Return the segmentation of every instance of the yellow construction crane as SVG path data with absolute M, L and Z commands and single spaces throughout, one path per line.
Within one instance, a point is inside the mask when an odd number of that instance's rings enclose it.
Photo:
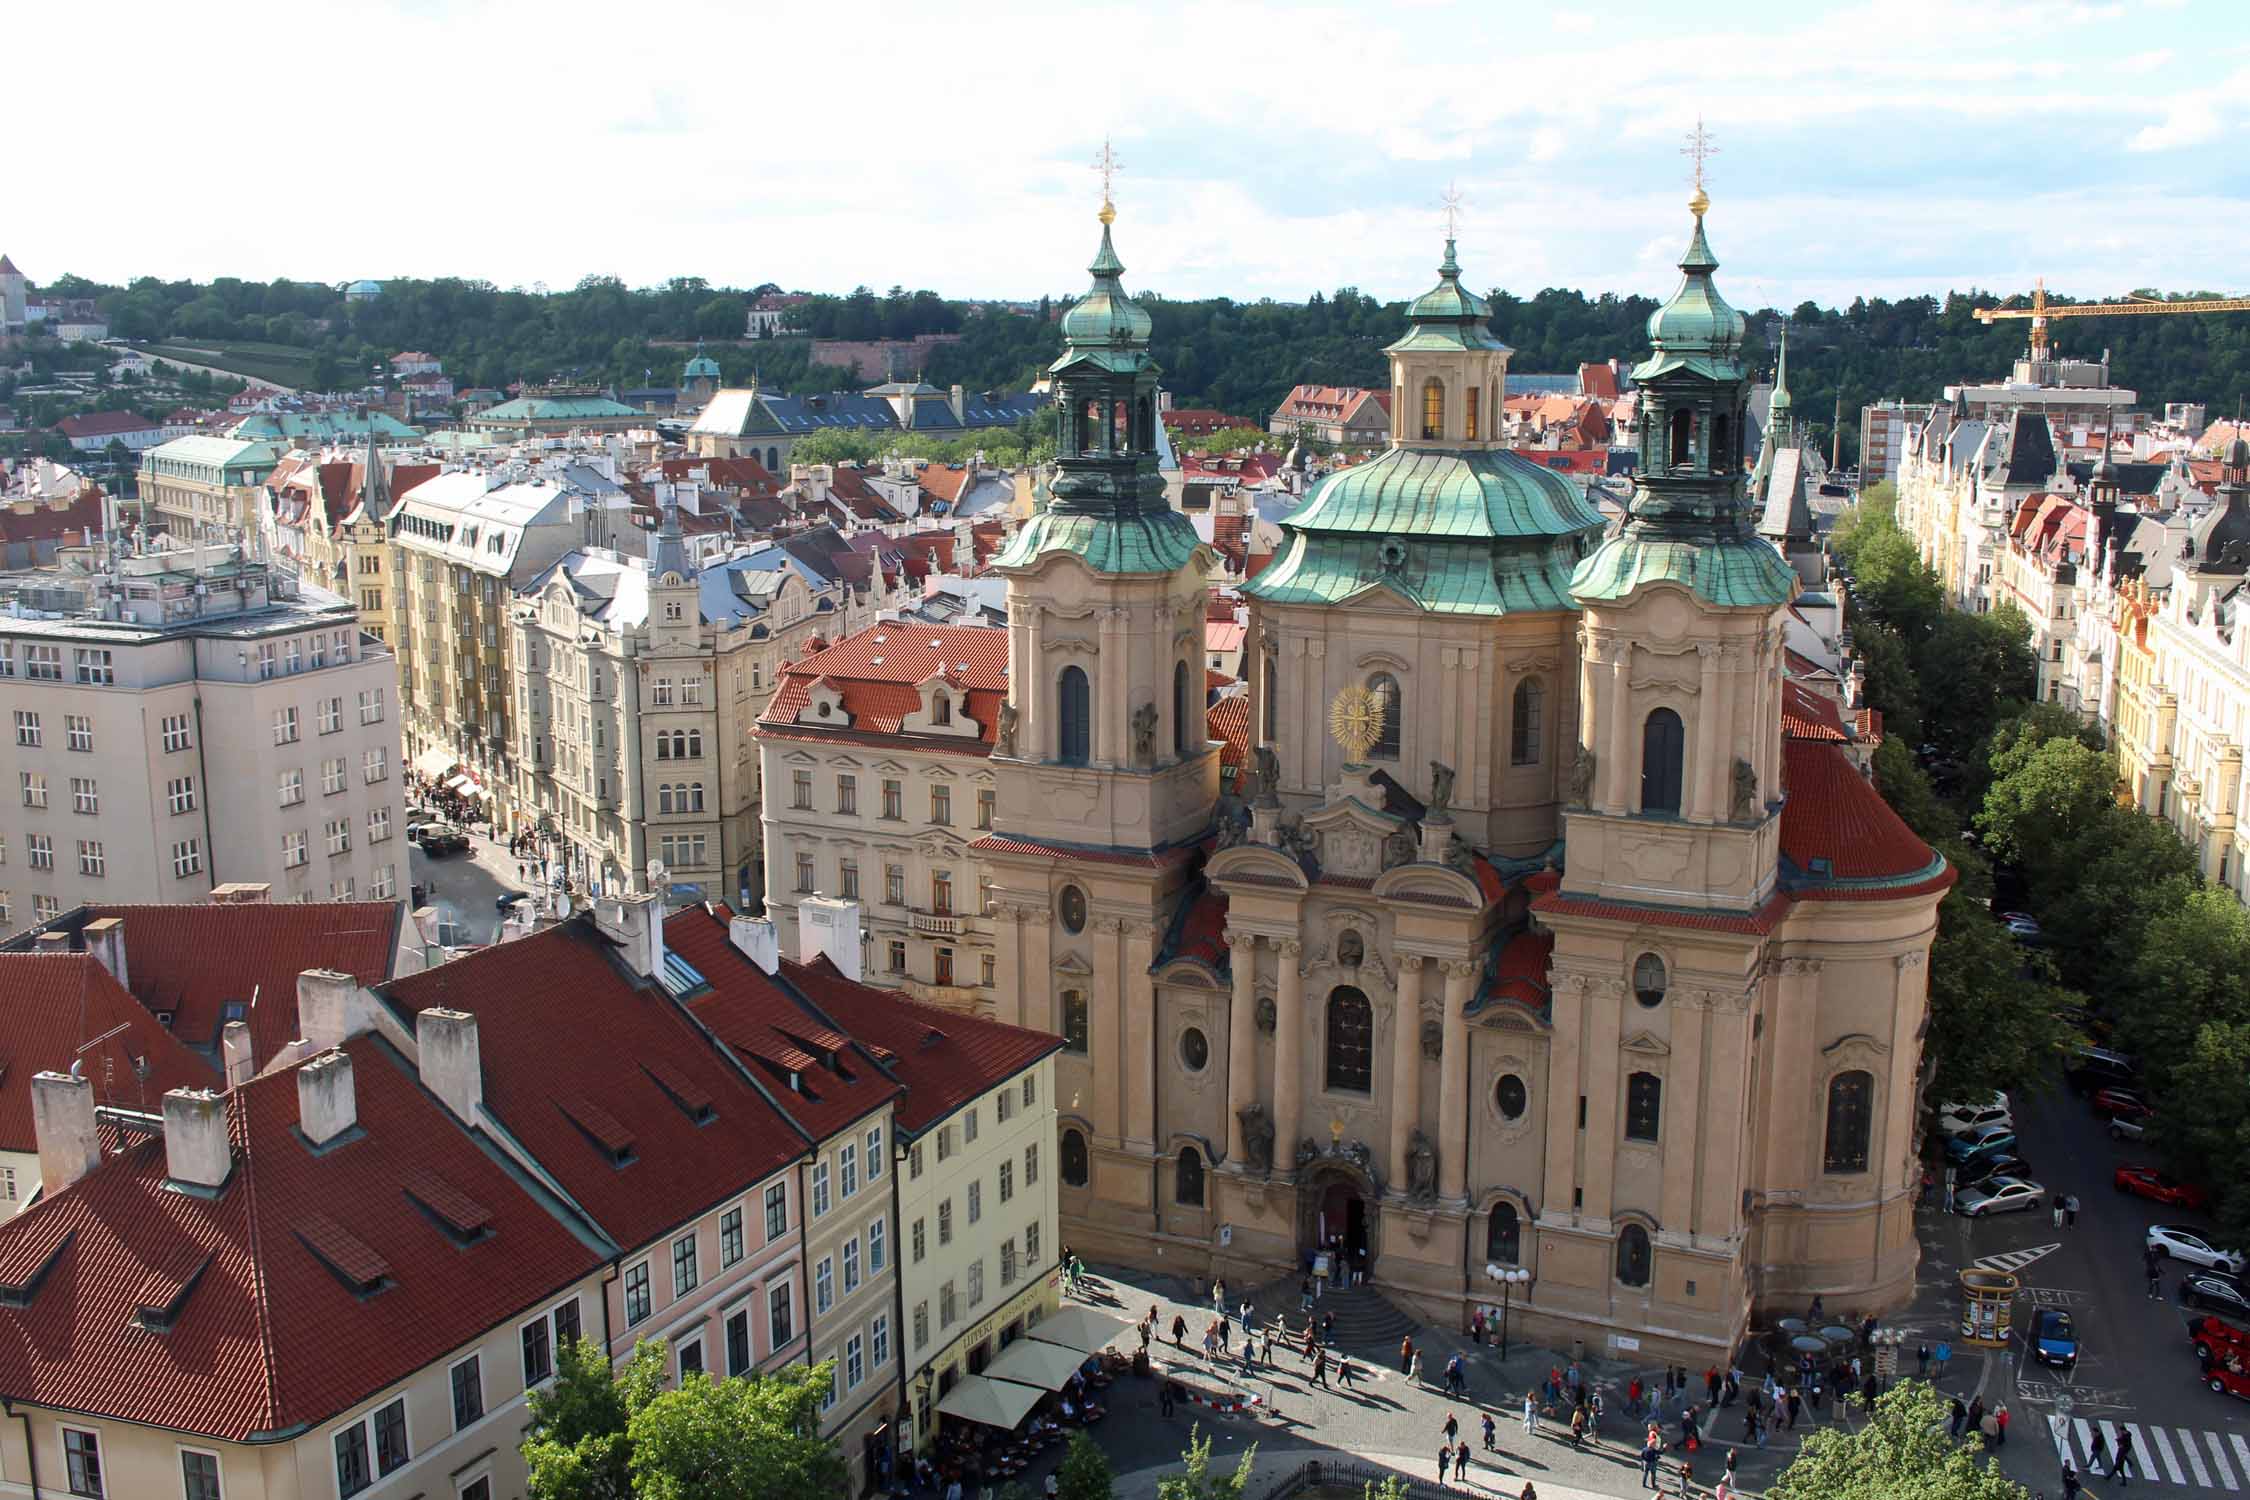
M 2211 313 L 2250 311 L 2250 298 L 2233 298 L 2173 301 L 2145 298 L 2115 303 L 2071 304 L 2050 305 L 2045 299 L 2043 278 L 2036 281 L 2030 308 L 1974 308 L 1974 317 L 1988 326 L 2001 319 L 2031 319 L 2030 343 L 2034 359 L 2046 359 L 2048 346 L 2047 325 L 2049 319 L 2120 315 Z

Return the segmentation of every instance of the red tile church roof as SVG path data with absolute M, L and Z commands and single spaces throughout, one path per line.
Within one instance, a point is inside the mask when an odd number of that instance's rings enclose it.
M 917 749 L 987 754 L 996 734 L 999 707 L 1007 688 L 1008 638 L 1005 628 L 885 622 L 868 628 L 789 666 L 759 722 L 760 734 L 827 738 L 844 731 L 876 736 L 896 736 L 904 719 L 922 707 L 918 685 L 936 672 L 966 696 L 959 710 L 982 727 L 977 738 L 931 735 L 917 741 Z M 830 729 L 795 722 L 819 681 L 837 691 L 852 722 Z

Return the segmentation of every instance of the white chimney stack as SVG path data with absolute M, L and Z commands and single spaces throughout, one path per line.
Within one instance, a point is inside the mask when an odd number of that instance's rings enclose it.
M 229 1089 L 250 1081 L 254 1071 L 254 1056 L 249 1026 L 245 1020 L 234 1020 L 226 1023 L 222 1029 L 222 1052 L 225 1079 Z
M 339 1046 L 350 1037 L 371 1028 L 373 1019 L 356 978 L 346 973 L 322 969 L 310 969 L 299 973 L 297 987 L 299 1030 L 303 1053 L 320 1053 Z
M 95 956 L 121 987 L 130 989 L 126 957 L 124 920 L 116 917 L 103 917 L 87 923 L 81 932 L 86 950 Z
M 603 934 L 621 946 L 626 964 L 638 976 L 648 979 L 659 977 L 663 969 L 662 898 L 654 894 L 602 897 L 596 904 L 596 926 Z
M 43 1196 L 52 1197 L 92 1171 L 100 1162 L 93 1093 L 90 1081 L 74 1075 L 49 1071 L 36 1074 L 32 1081 L 35 1132 Z
M 768 975 L 774 974 L 778 967 L 778 936 L 775 924 L 770 918 L 758 918 L 736 915 L 729 921 L 729 937 L 732 944 Z
M 301 1065 L 297 1071 L 300 1130 L 308 1142 L 316 1148 L 326 1146 L 357 1126 L 353 1062 L 348 1054 L 339 1049 L 326 1052 Z
M 176 1089 L 164 1094 L 163 1109 L 168 1176 L 174 1184 L 214 1191 L 224 1186 L 231 1172 L 232 1155 L 225 1095 L 210 1090 Z
M 475 1126 L 482 1096 L 481 1059 L 477 1019 L 474 1014 L 442 1008 L 429 1008 L 417 1013 L 416 1036 L 421 1081 L 466 1125 Z
M 825 954 L 840 973 L 855 982 L 862 977 L 862 944 L 859 902 L 810 895 L 798 901 L 799 960 L 808 964 Z

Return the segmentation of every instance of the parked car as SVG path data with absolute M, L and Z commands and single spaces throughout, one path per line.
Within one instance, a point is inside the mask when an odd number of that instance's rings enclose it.
M 2144 1120 L 2154 1113 L 2153 1108 L 2144 1096 L 2133 1090 L 2121 1088 L 2104 1088 L 2092 1096 L 2091 1107 L 2095 1117 L 2107 1120 L 2120 1118 Z
M 2004 1093 L 1994 1093 L 1988 1099 L 1952 1102 L 1941 1107 L 1937 1116 L 1938 1129 L 1945 1135 L 1957 1135 L 1983 1126 L 1997 1124 L 2012 1127 L 2012 1115 L 2008 1096 Z
M 416 842 L 426 854 L 435 855 L 464 852 L 469 848 L 468 836 L 460 830 L 449 825 L 433 824 L 423 828 Z
M 2145 1138 L 2145 1120 L 2139 1119 L 2112 1118 L 2108 1126 L 2108 1133 L 2114 1141 L 2139 1141 Z
M 2218 1313 L 2229 1319 L 2250 1322 L 2250 1298 L 2237 1283 L 2226 1277 L 2207 1273 L 2197 1273 L 2184 1278 L 2178 1290 L 2179 1299 L 2184 1306 Z
M 2157 1168 L 2146 1166 L 2121 1166 L 2114 1172 L 2114 1185 L 2117 1191 L 2143 1197 L 2153 1201 L 2194 1211 L 2203 1209 L 2208 1198 L 2203 1189 L 2170 1177 Z
M 2220 1364 L 2206 1365 L 2203 1371 L 2204 1384 L 2214 1393 L 2227 1394 L 2250 1400 L 2250 1373 L 2234 1370 Z
M 2030 1210 L 2039 1206 L 2045 1191 L 2040 1184 L 2016 1177 L 2002 1175 L 1989 1178 L 1980 1186 L 1956 1192 L 1955 1211 L 1966 1216 L 1981 1217 L 2007 1212 Z
M 1971 1163 L 1957 1169 L 1955 1179 L 1956 1190 L 1979 1186 L 1998 1176 L 2029 1177 L 2033 1169 L 2027 1159 L 2011 1152 L 2002 1152 L 1978 1158 Z
M 2220 1272 L 2229 1277 L 2240 1275 L 2246 1262 L 2240 1252 L 2221 1248 L 2213 1244 L 2198 1230 L 2183 1225 L 2155 1225 L 2147 1231 L 2146 1246 L 2159 1256 L 2178 1259 L 2190 1265 Z
M 2193 1347 L 2199 1359 L 2206 1362 L 2224 1362 L 2230 1355 L 2239 1360 L 2250 1362 L 2250 1332 L 2216 1316 L 2204 1316 L 2190 1325 L 2189 1333 Z
M 504 891 L 495 898 L 495 910 L 504 915 L 520 902 L 528 899 L 528 893 L 520 891 Z
M 2075 1092 L 2084 1095 L 2105 1088 L 2134 1086 L 2137 1076 L 2136 1062 L 2130 1055 L 2101 1048 L 2085 1048 L 2075 1053 L 2065 1068 L 2065 1079 Z
M 2048 1309 L 2039 1313 L 2034 1325 L 2034 1353 L 2039 1363 L 2068 1370 L 2074 1366 L 2079 1352 L 2073 1320 L 2067 1311 Z
M 1946 1139 L 1944 1150 L 1948 1160 L 1963 1164 L 1988 1156 L 2014 1151 L 2018 1138 L 2011 1126 L 1988 1125 Z

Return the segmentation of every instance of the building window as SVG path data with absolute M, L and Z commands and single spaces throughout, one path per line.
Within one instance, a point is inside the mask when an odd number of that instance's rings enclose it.
M 478 1356 L 473 1355 L 450 1369 L 455 1430 L 459 1431 L 479 1420 L 485 1412 L 481 1376 L 481 1363 Z
M 903 793 L 902 782 L 896 779 L 884 779 L 881 786 L 881 817 L 888 820 L 901 820 L 903 816 Z
M 816 1218 L 826 1215 L 831 1205 L 831 1176 L 829 1164 L 825 1161 L 815 1162 L 812 1171 L 812 1194 L 811 1215 Z
M 79 840 L 78 845 L 79 867 L 82 875 L 99 878 L 106 875 L 106 854 L 103 842 L 96 840 Z
M 954 966 L 954 950 L 948 947 L 939 947 L 933 950 L 933 966 L 932 983 L 941 986 L 951 986 L 955 983 Z
M 292 868 L 307 864 L 307 834 L 302 830 L 285 832 L 282 836 L 282 857 L 284 866 Z
M 992 829 L 995 810 L 996 794 L 993 788 L 980 788 L 976 795 L 976 828 L 986 830 Z
M 793 1297 L 792 1286 L 786 1282 L 769 1289 L 769 1347 L 778 1349 L 793 1339 Z
M 933 696 L 932 705 L 932 723 L 939 726 L 950 725 L 953 719 L 951 699 L 947 694 L 938 693 Z
M 88 685 L 114 685 L 114 676 L 112 651 L 105 649 L 80 649 L 74 651 L 77 683 Z
M 744 1240 L 744 1216 L 742 1207 L 737 1206 L 723 1213 L 719 1228 L 722 1269 L 731 1267 L 742 1259 L 745 1253 Z
M 273 716 L 273 742 L 278 745 L 296 742 L 299 738 L 297 709 L 292 707 L 275 710 Z
M 1628 1224 L 1620 1231 L 1616 1259 L 1616 1278 L 1621 1284 L 1631 1287 L 1644 1287 L 1649 1284 L 1651 1269 L 1651 1243 L 1646 1229 L 1639 1224 Z
M 801 894 L 811 894 L 815 889 L 815 862 L 812 854 L 799 852 L 795 857 L 796 883 L 796 891 Z
M 74 813 L 92 816 L 99 814 L 100 806 L 98 783 L 94 778 L 72 777 L 70 781 Z
M 888 1362 L 890 1355 L 890 1337 L 888 1321 L 888 1314 L 878 1314 L 870 1323 L 870 1356 L 872 1366 L 879 1368 Z
M 836 812 L 845 815 L 856 815 L 857 810 L 856 783 L 856 776 L 851 774 L 841 774 L 837 777 L 836 788 Z
M 199 839 L 189 839 L 172 844 L 172 867 L 175 878 L 185 878 L 200 872 L 202 865 Z
M 1058 728 L 1055 756 L 1064 764 L 1083 765 L 1089 761 L 1091 717 L 1089 680 L 1083 669 L 1074 665 L 1063 668 L 1058 680 Z
M 1204 1169 L 1200 1153 L 1192 1145 L 1181 1149 L 1176 1160 L 1175 1171 L 1175 1203 L 1182 1206 L 1201 1207 L 1204 1202 Z
M 649 1262 L 644 1260 L 626 1270 L 623 1286 L 624 1309 L 628 1325 L 633 1326 L 645 1321 L 652 1313 L 652 1288 Z
M 999 1201 L 1004 1204 L 1012 1200 L 1014 1185 L 1013 1161 L 1003 1160 L 998 1166 L 998 1191 Z
M 854 1389 L 865 1379 L 864 1347 L 862 1335 L 854 1334 L 846 1341 L 844 1373 L 846 1389 Z
M 823 1257 L 817 1264 L 815 1270 L 815 1285 L 814 1310 L 816 1317 L 832 1312 L 835 1295 L 834 1270 L 833 1257 Z
M 1027 1269 L 1034 1268 L 1040 1263 L 1040 1225 L 1036 1219 L 1026 1226 L 1024 1239 L 1025 1243 L 1024 1256 Z
M 341 697 L 330 697 L 316 700 L 317 722 L 317 733 L 324 735 L 332 734 L 340 731 Z
M 192 812 L 196 806 L 196 785 L 193 777 L 167 779 L 167 807 L 172 814 L 182 814 Z
M 1184 662 L 1176 662 L 1173 674 L 1173 734 L 1175 755 L 1183 758 L 1187 755 L 1189 746 L 1189 723 L 1192 711 L 1188 668 Z
M 1511 763 L 1518 766 L 1538 764 L 1540 758 L 1544 689 L 1542 679 L 1529 677 L 1520 682 L 1514 691 L 1511 730 Z
M 926 1236 L 925 1219 L 917 1218 L 911 1227 L 910 1240 L 911 1259 L 913 1264 L 920 1264 L 925 1257 L 926 1247 Z
M 1626 1112 L 1624 1132 L 1626 1139 L 1653 1142 L 1660 1138 L 1662 1082 L 1655 1074 L 1646 1072 L 1632 1073 L 1627 1082 Z
M 49 804 L 45 773 L 24 771 L 19 773 L 23 805 L 35 808 L 44 808 Z
M 167 715 L 161 719 L 162 748 L 167 753 L 183 751 L 192 747 L 188 715 Z
M 1189 1073 L 1201 1073 L 1207 1065 L 1209 1058 L 1209 1041 L 1199 1028 L 1189 1027 L 1181 1035 L 1178 1048 L 1181 1064 Z
M 867 1253 L 868 1271 L 870 1275 L 878 1275 L 885 1269 L 887 1262 L 887 1220 L 879 1216 L 869 1224 L 867 1232 Z
M 724 1332 L 727 1373 L 729 1377 L 739 1377 L 749 1373 L 753 1360 L 749 1310 L 745 1309 L 734 1313 L 725 1320 Z
M 1522 1077 L 1513 1073 L 1502 1075 L 1495 1085 L 1495 1103 L 1503 1118 L 1511 1122 L 1521 1119 L 1526 1112 L 1528 1100 L 1527 1087 Z
M 183 1448 L 181 1452 L 183 1496 L 185 1500 L 223 1500 L 219 1458 L 215 1453 Z
M 1651 952 L 1642 954 L 1635 962 L 1632 977 L 1633 989 L 1637 1002 L 1646 1008 L 1654 1008 L 1664 1000 L 1668 983 L 1666 967 L 1660 956 Z
M 856 859 L 844 858 L 839 862 L 840 882 L 840 897 L 846 900 L 857 900 L 860 894 L 859 869 Z
M 1423 440 L 1434 440 L 1443 437 L 1444 399 L 1443 383 L 1434 377 L 1425 382 L 1422 394 L 1422 414 L 1420 435 Z
M 1277 709 L 1277 671 L 1274 662 L 1268 659 L 1263 666 L 1263 689 L 1261 709 L 1263 725 L 1263 741 L 1269 745 L 1276 739 Z M 1263 793 L 1271 790 L 1260 786 L 1259 791 Z
M 950 787 L 943 785 L 935 785 L 930 790 L 930 822 L 935 825 L 950 826 L 952 822 L 951 811 Z
M 1065 1050 L 1083 1056 L 1088 1054 L 1090 1039 L 1090 1019 L 1087 1001 L 1083 991 L 1072 990 L 1063 992 L 1061 998 L 1062 1017 L 1060 1030 L 1065 1040 Z
M 952 881 L 950 871 L 934 871 L 931 876 L 931 892 L 932 912 L 937 915 L 952 915 Z
M 887 956 L 888 971 L 894 974 L 905 974 L 908 970 L 907 947 L 903 940 L 891 940 L 888 945 Z
M 30 868 L 37 870 L 53 870 L 53 856 L 51 836 L 43 833 L 31 833 L 26 835 L 26 848 Z
M 867 1132 L 865 1140 L 866 1179 L 872 1184 L 882 1177 L 885 1169 L 884 1130 L 880 1125 Z
M 1025 1147 L 1024 1179 L 1026 1187 L 1037 1184 L 1039 1171 L 1038 1142 L 1032 1142 Z
M 1069 1187 L 1085 1187 L 1089 1171 L 1087 1142 L 1083 1134 L 1074 1128 L 1063 1131 L 1060 1145 L 1062 1182 Z
M 1326 1022 L 1326 1087 L 1332 1091 L 1367 1093 L 1371 1088 L 1372 1009 L 1367 997 L 1357 988 L 1345 986 L 1333 991 L 1328 1002 Z
M 1861 1069 L 1838 1074 L 1828 1084 L 1824 1169 L 1827 1173 L 1859 1173 L 1868 1168 L 1871 1128 L 1872 1074 Z
M 1058 917 L 1066 931 L 1074 935 L 1082 932 L 1086 922 L 1088 909 L 1085 894 L 1082 889 L 1074 885 L 1065 885 L 1058 895 L 1056 904 Z
M 1379 760 L 1397 761 L 1401 754 L 1402 694 L 1396 679 L 1387 673 L 1377 673 L 1368 680 L 1367 686 L 1377 699 L 1380 716 L 1379 733 L 1370 750 L 1371 757 Z
M 847 1199 L 855 1195 L 859 1187 L 858 1147 L 847 1142 L 841 1149 L 839 1156 L 839 1198 Z
M 1641 812 L 1677 815 L 1681 807 L 1684 748 L 1684 728 L 1680 715 L 1668 708 L 1657 708 L 1649 714 L 1644 724 L 1641 788 Z
M 1513 1203 L 1503 1201 L 1494 1205 L 1488 1215 L 1486 1258 L 1488 1262 L 1510 1265 L 1517 1263 L 1520 1251 L 1520 1219 Z
M 811 772 L 806 770 L 797 770 L 792 772 L 792 808 L 799 810 L 811 810 L 813 793 Z
M 66 726 L 67 748 L 75 752 L 91 752 L 94 747 L 92 723 L 90 717 L 79 715 L 66 715 Z
M 675 1298 L 683 1297 L 694 1291 L 699 1283 L 697 1244 L 693 1233 L 675 1239 L 672 1249 L 672 1276 Z
M 905 905 L 905 874 L 903 865 L 890 864 L 885 866 L 885 892 L 884 899 L 886 904 L 897 906 Z
M 773 1183 L 765 1189 L 763 1204 L 764 1225 L 766 1241 L 769 1245 L 788 1230 L 788 1222 L 786 1186 L 781 1183 Z
M 367 784 L 375 784 L 387 779 L 388 771 L 387 748 L 383 746 L 374 746 L 363 751 L 363 781 Z
M 322 786 L 324 795 L 340 794 L 347 788 L 347 764 L 344 757 L 324 758 L 322 765 Z
M 967 1184 L 966 1199 L 966 1216 L 968 1224 L 975 1225 L 981 1221 L 982 1187 L 981 1181 L 973 1180 Z
M 842 1294 L 847 1297 L 857 1290 L 862 1281 L 861 1262 L 861 1242 L 855 1237 L 845 1242 L 841 1251 L 842 1274 Z
M 66 1479 L 70 1494 L 98 1497 L 105 1495 L 98 1435 L 92 1432 L 71 1428 L 63 1428 L 63 1443 L 66 1460 Z

